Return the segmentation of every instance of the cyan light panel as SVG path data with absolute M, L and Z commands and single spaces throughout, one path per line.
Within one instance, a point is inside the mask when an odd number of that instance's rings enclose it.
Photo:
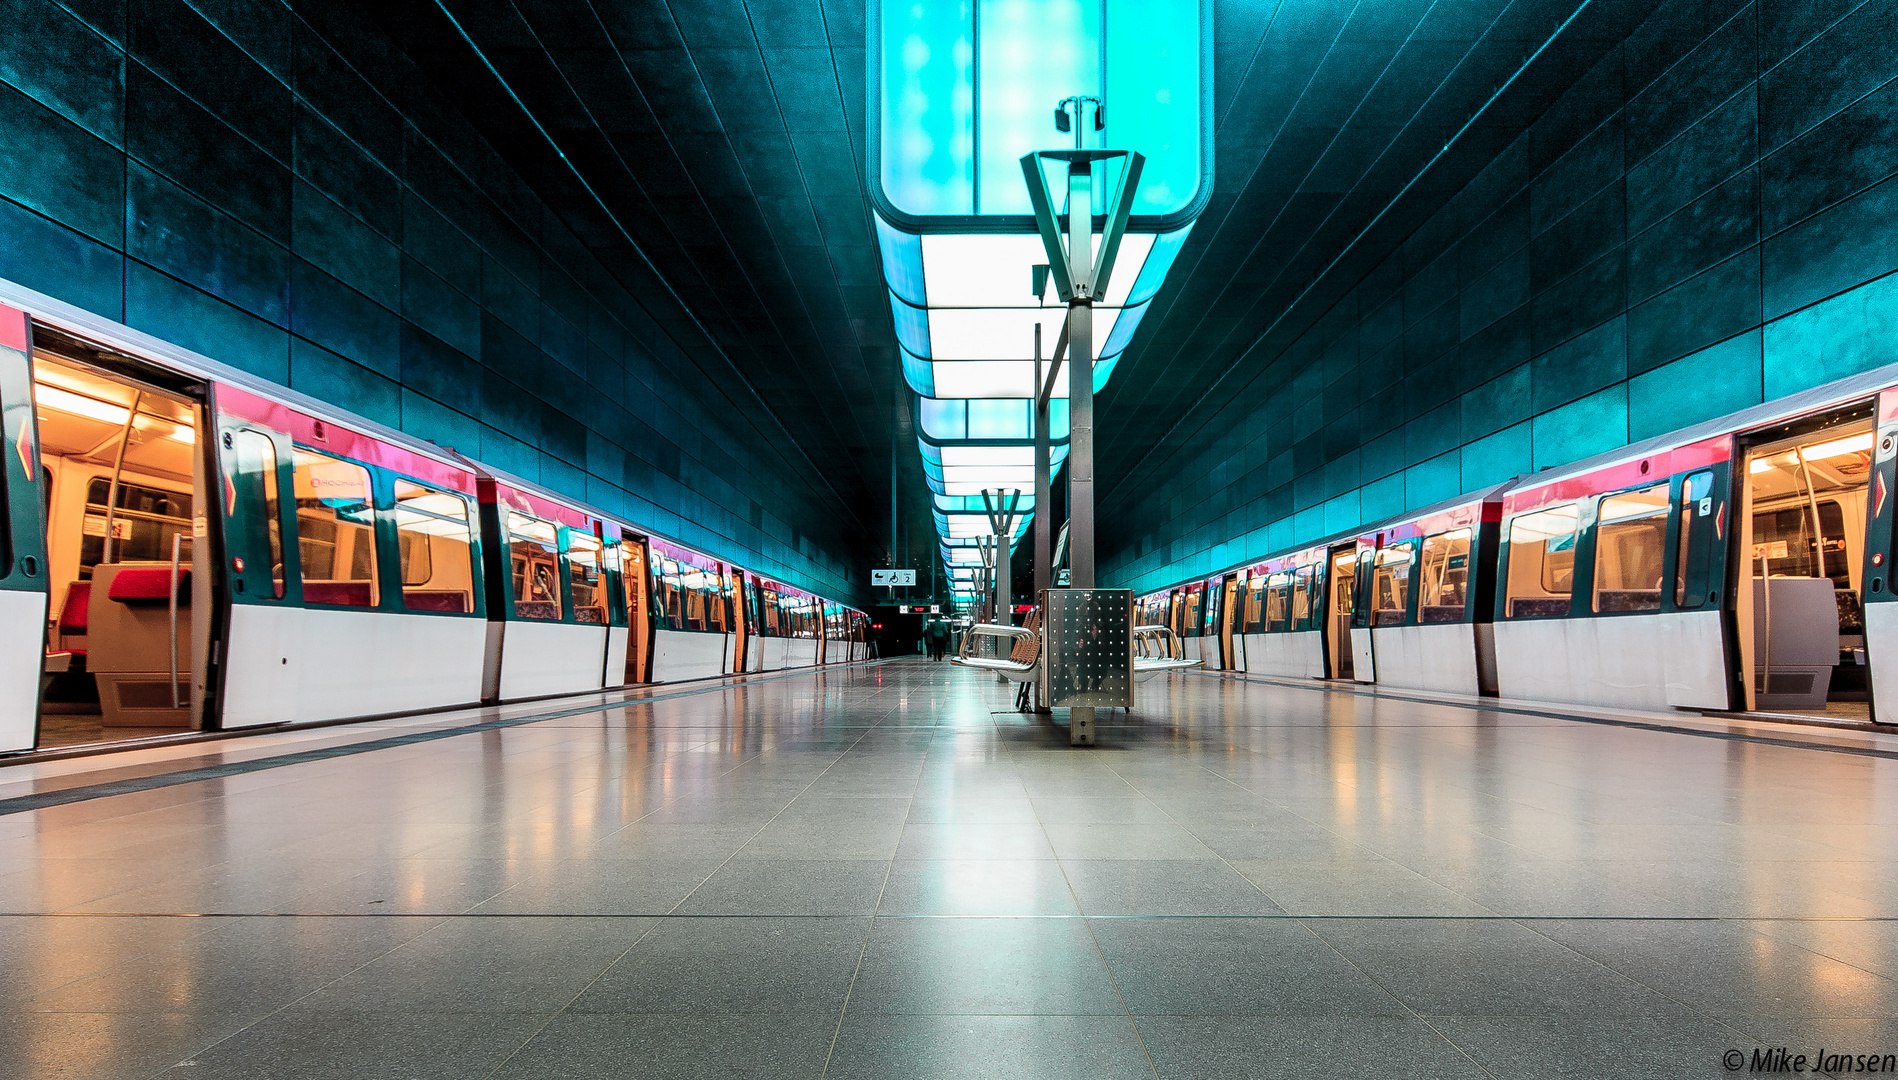
M 1091 108 L 1079 123 L 1085 146 L 1137 150 L 1147 157 L 1146 174 L 1133 211 L 1137 216 L 1190 218 L 1210 190 L 1211 150 L 1208 120 L 1210 0 L 876 0 L 869 44 L 876 56 L 871 100 L 877 136 L 873 169 L 884 205 L 910 224 L 931 218 L 1024 217 L 1031 213 L 1018 162 L 1025 153 L 1074 146 L 1074 135 L 1056 130 L 1053 109 L 1064 98 L 1080 95 L 1105 100 L 1106 128 L 1096 133 Z

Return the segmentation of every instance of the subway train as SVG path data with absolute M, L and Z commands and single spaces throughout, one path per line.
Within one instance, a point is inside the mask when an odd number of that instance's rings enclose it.
M 1775 714 L 1838 723 L 1898 724 L 1898 610 L 1891 571 L 1898 406 L 1898 365 L 1891 365 L 1344 533 L 1137 598 L 1141 622 L 1172 626 L 1187 653 L 1213 669 L 1284 678 L 1331 679 L 1428 692 L 1635 709 Z
M 171 733 L 363 718 L 663 682 L 867 660 L 869 622 L 863 613 L 688 548 L 544 488 L 118 326 L 48 301 L 40 311 L 0 305 L 0 404 L 5 440 L 0 512 L 0 753 Z

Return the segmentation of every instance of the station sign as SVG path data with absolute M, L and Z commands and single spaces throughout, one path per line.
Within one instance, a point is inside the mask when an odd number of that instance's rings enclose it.
M 914 586 L 917 582 L 917 573 L 914 569 L 898 570 L 872 570 L 872 587 L 879 587 Z

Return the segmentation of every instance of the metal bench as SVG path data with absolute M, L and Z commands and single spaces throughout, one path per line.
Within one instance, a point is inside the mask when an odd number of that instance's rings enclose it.
M 1161 625 L 1136 626 L 1132 631 L 1134 646 L 1133 673 L 1136 682 L 1144 682 L 1159 674 L 1201 666 L 1203 661 L 1184 658 L 1182 645 L 1178 637 L 1169 627 Z
M 952 661 L 955 665 L 994 672 L 1011 681 L 1022 684 L 1017 699 L 1017 708 L 1025 710 L 1029 708 L 1028 696 L 1040 669 L 1041 646 L 1040 637 L 1041 613 L 1038 609 L 1029 613 L 1020 627 L 1000 624 L 976 624 L 965 630 L 958 654 Z M 1006 656 L 990 656 L 972 655 L 979 638 L 997 639 L 1012 642 Z

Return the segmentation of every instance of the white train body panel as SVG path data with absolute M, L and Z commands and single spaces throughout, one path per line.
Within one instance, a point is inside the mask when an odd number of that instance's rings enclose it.
M 630 646 L 630 629 L 626 627 L 608 627 L 606 655 L 603 666 L 603 685 L 620 685 L 624 680 Z
M 1898 603 L 1884 602 L 1864 605 L 1867 658 L 1869 664 L 1875 722 L 1883 724 L 1898 724 Z
M 725 634 L 725 646 L 723 652 L 721 673 L 732 673 L 738 670 L 738 658 L 737 654 L 738 636 L 734 634 Z
M 31 749 L 35 739 L 43 638 L 47 624 L 48 594 L 34 591 L 0 590 L 0 751 Z
M 1718 611 L 1707 611 L 1622 617 L 1505 621 L 1495 626 L 1499 694 L 1504 699 L 1536 700 L 1663 711 L 1673 706 L 1726 708 L 1726 665 Z
M 499 693 L 503 700 L 579 692 L 601 688 L 608 627 L 522 620 L 507 623 L 502 642 Z
M 787 659 L 787 667 L 795 668 L 816 666 L 819 661 L 820 640 L 814 638 L 794 638 L 789 640 Z
M 481 696 L 483 643 L 487 625 L 484 621 L 390 612 L 242 605 L 232 606 L 221 725 L 232 728 L 289 722 L 308 722 L 472 704 Z
M 653 682 L 671 682 L 716 677 L 724 672 L 724 662 L 731 636 L 712 632 L 676 631 L 660 629 L 654 632 Z
M 1374 646 L 1371 628 L 1353 627 L 1350 630 L 1350 644 L 1353 661 L 1353 679 L 1358 682 L 1369 683 L 1377 681 L 1377 672 L 1374 653 Z
M 1474 623 L 1436 623 L 1422 626 L 1379 626 L 1369 631 L 1377 659 L 1377 684 L 1399 690 L 1427 690 L 1445 694 L 1468 694 L 1473 697 L 1483 689 L 1476 667 L 1476 627 Z
M 1324 677 L 1324 658 L 1322 636 L 1319 631 L 1300 631 L 1288 633 L 1256 634 L 1243 635 L 1244 670 L 1250 674 L 1300 678 L 1305 677 L 1320 678 Z

